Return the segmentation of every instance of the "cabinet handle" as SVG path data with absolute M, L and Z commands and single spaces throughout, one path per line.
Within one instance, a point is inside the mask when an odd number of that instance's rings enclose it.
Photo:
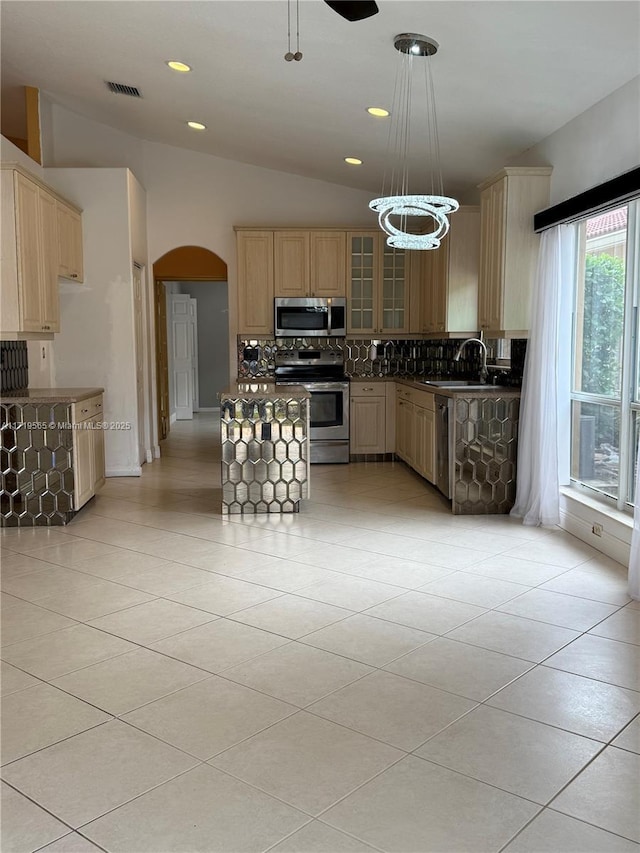
M 83 414 L 88 412 L 90 410 L 88 409 L 81 409 L 81 413 L 83 413 Z
M 363 387 L 362 391 L 372 391 L 375 389 L 372 387 Z
M 96 408 L 101 409 L 102 407 L 102 403 L 97 403 L 96 406 Z
M 43 325 L 41 329 L 46 331 L 50 330 L 50 326 L 48 325 Z
M 72 278 L 78 278 L 78 274 L 74 273 L 71 273 L 69 277 Z

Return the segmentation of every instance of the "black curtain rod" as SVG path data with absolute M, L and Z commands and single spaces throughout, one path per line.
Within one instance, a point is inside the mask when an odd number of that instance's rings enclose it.
M 637 167 L 600 185 L 535 214 L 534 219 L 534 232 L 541 232 L 556 225 L 569 222 L 614 206 L 640 195 L 640 167 Z

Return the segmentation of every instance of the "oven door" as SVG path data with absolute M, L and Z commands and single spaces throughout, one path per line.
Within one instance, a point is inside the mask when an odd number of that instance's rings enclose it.
M 304 387 L 311 393 L 310 414 L 311 440 L 349 440 L 349 384 L 345 382 L 305 382 Z

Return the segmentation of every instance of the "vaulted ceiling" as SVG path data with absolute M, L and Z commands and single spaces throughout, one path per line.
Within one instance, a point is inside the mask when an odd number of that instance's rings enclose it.
M 432 59 L 446 192 L 463 198 L 487 175 L 640 73 L 640 4 L 633 2 L 494 0 L 378 0 L 379 15 L 350 24 L 319 0 L 300 1 L 300 62 L 287 62 L 287 0 L 106 0 L 3 0 L 1 5 L 3 106 L 9 119 L 18 86 L 35 85 L 60 105 L 139 137 L 375 192 L 379 191 L 386 158 L 388 122 L 367 115 L 366 106 L 391 106 L 398 54 L 393 47 L 393 35 L 407 31 L 427 34 L 440 43 L 440 52 Z M 139 87 L 142 99 L 112 94 L 104 83 L 109 80 Z M 192 74 L 176 74 L 164 62 L 175 58 L 193 65 Z M 208 125 L 205 132 L 191 131 L 184 122 L 195 119 Z M 342 159 L 350 155 L 363 159 L 363 166 L 349 167 Z

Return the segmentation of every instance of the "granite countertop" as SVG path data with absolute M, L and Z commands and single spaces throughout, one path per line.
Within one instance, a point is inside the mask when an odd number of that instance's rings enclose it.
M 11 391 L 2 391 L 0 402 L 4 403 L 27 404 L 40 404 L 75 403 L 104 393 L 104 389 L 100 387 L 67 388 L 46 388 L 18 389 Z
M 239 380 L 233 383 L 218 395 L 220 401 L 227 399 L 239 399 L 252 400 L 256 399 L 269 400 L 294 399 L 307 399 L 311 398 L 311 393 L 303 387 L 298 385 L 276 386 L 273 379 L 262 377 L 254 381 L 248 380 Z

